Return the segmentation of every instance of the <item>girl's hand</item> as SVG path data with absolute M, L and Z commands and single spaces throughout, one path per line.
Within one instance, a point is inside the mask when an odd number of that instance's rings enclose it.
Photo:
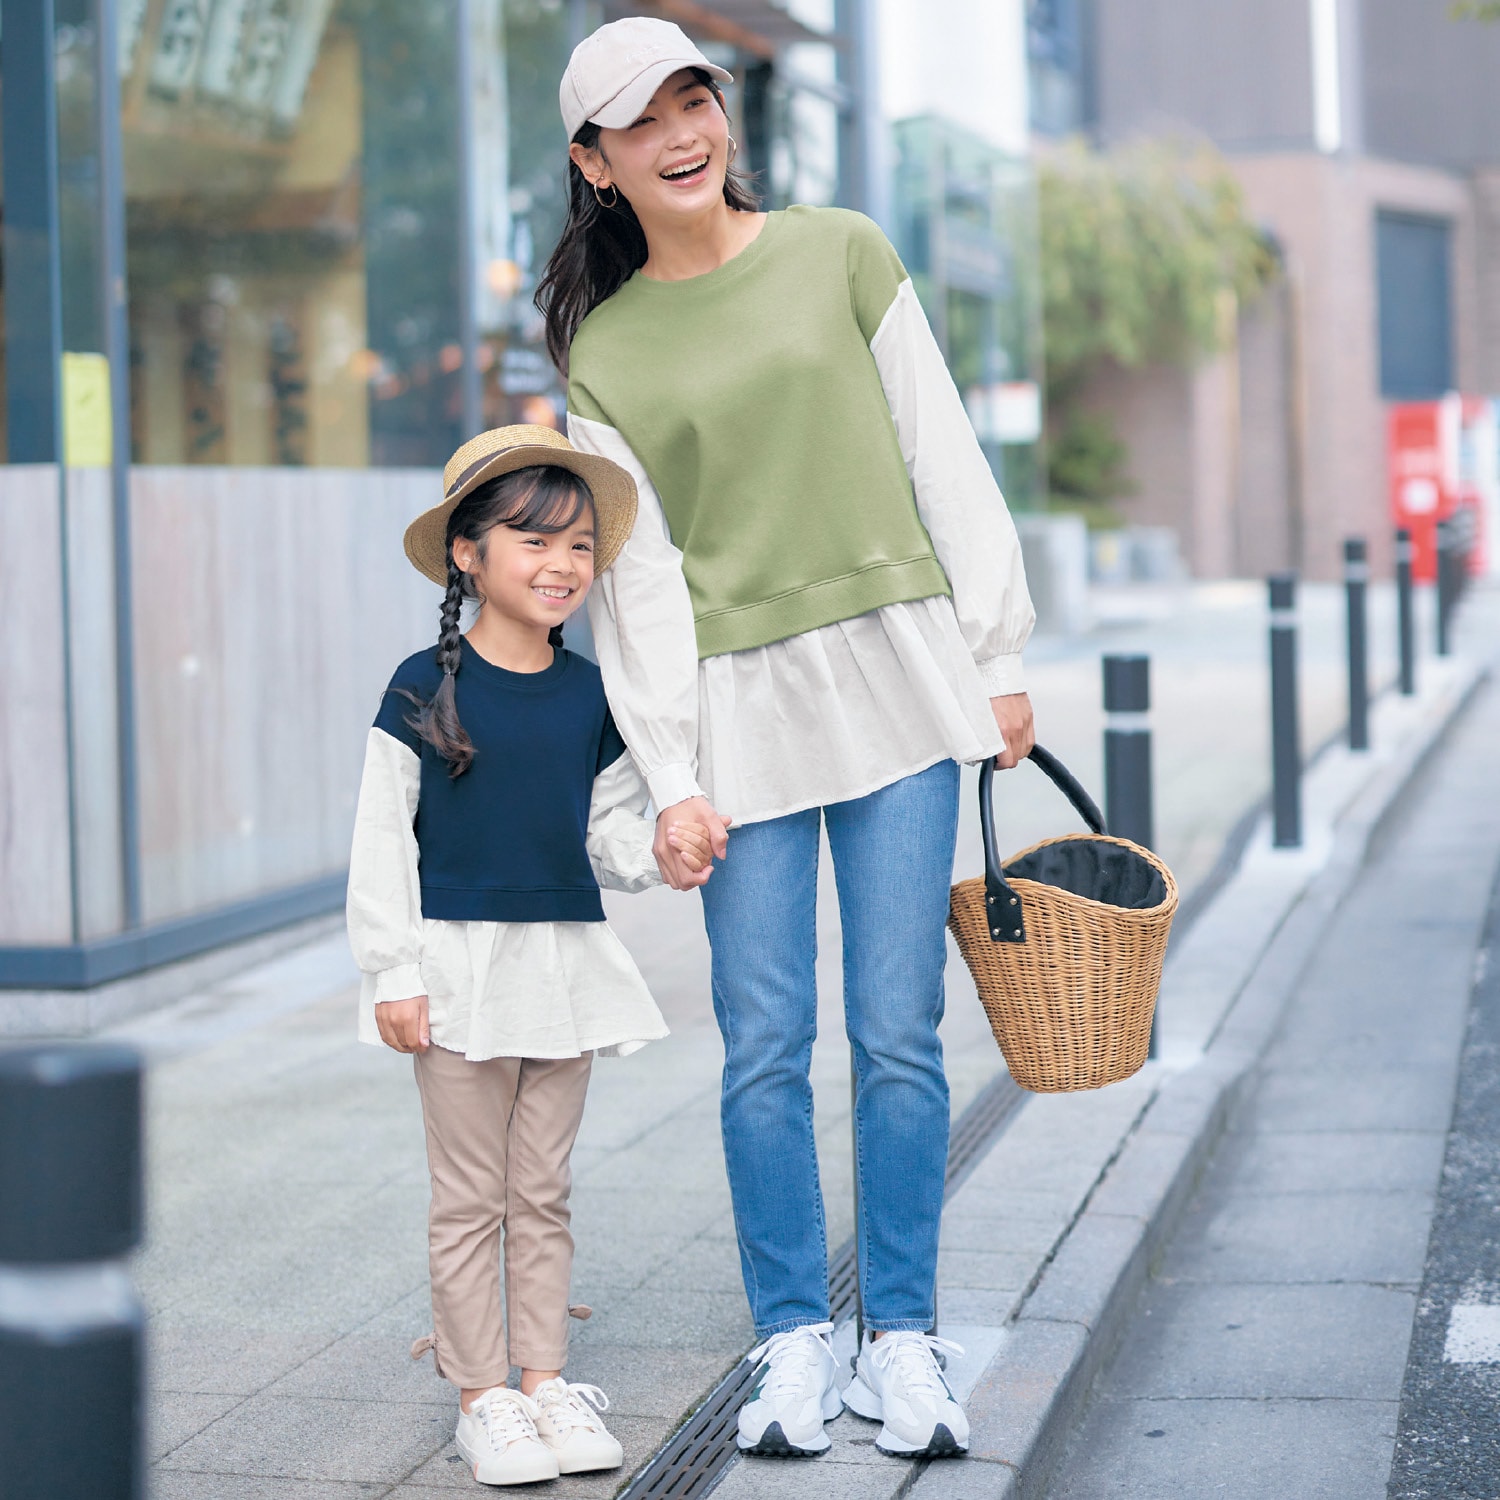
M 1035 743 L 1032 709 L 1027 694 L 1021 693 L 990 698 L 991 709 L 1005 744 L 1003 752 L 995 758 L 996 769 L 1009 769 L 1014 767 L 1029 754 Z
M 688 869 L 695 874 L 709 867 L 712 861 L 709 830 L 702 825 L 695 823 L 672 823 L 668 829 L 668 843 L 677 852 Z M 726 826 L 733 820 L 726 819 Z
M 714 810 L 706 799 L 701 796 L 689 799 L 663 810 L 658 816 L 654 848 L 654 853 L 664 881 L 675 890 L 690 890 L 704 885 L 711 874 L 711 864 L 694 869 L 671 840 L 672 825 L 697 826 L 706 832 L 710 851 L 713 859 L 723 859 L 727 853 L 727 830 L 733 820 Z
M 402 1053 L 425 1052 L 430 1045 L 429 1016 L 429 1002 L 426 994 L 406 1000 L 378 1003 L 375 1007 L 376 1020 L 380 1035 L 385 1044 Z

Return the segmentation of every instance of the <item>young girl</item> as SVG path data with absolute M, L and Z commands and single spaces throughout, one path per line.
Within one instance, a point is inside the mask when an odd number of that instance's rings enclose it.
M 598 1415 L 609 1403 L 599 1388 L 564 1381 L 571 1261 L 569 1164 L 594 1054 L 625 1055 L 668 1031 L 633 962 L 605 922 L 596 880 L 630 891 L 658 882 L 645 790 L 610 716 L 597 667 L 561 647 L 561 626 L 629 538 L 637 504 L 633 480 L 611 461 L 578 453 L 551 428 L 511 427 L 483 434 L 456 452 L 444 471 L 445 500 L 408 527 L 404 548 L 416 568 L 445 587 L 439 642 L 398 666 L 369 735 L 349 872 L 348 919 L 352 949 L 363 974 L 360 1038 L 413 1054 L 426 1131 L 432 1190 L 429 1231 L 433 1332 L 413 1346 L 414 1359 L 431 1349 L 438 1372 L 462 1391 L 455 1443 L 480 1483 L 505 1485 L 621 1466 L 623 1452 Z M 676 851 L 698 873 L 710 866 L 709 838 L 686 821 L 672 832 Z M 480 603 L 472 630 L 459 634 L 464 600 Z M 498 1243 L 503 1229 L 506 1315 L 502 1325 Z M 510 1366 L 521 1366 L 520 1390 L 507 1387 Z

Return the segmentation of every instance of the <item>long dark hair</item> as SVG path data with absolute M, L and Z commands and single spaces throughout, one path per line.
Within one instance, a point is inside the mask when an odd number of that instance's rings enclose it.
M 646 237 L 630 202 L 615 188 L 615 201 L 606 209 L 575 162 L 569 165 L 567 222 L 537 285 L 534 302 L 545 321 L 547 350 L 557 369 L 566 376 L 570 344 L 584 318 L 617 290 L 648 258 Z M 723 194 L 727 206 L 746 213 L 760 210 L 749 176 L 729 165 L 726 170 Z M 573 136 L 573 142 L 591 150 L 599 150 L 600 126 L 588 121 Z M 692 68 L 693 77 L 708 88 L 727 117 L 726 101 L 716 81 L 704 69 Z
M 473 578 L 458 567 L 452 554 L 455 539 L 471 540 L 483 560 L 490 531 L 498 525 L 533 533 L 554 534 L 569 529 L 594 502 L 585 480 L 560 466 L 547 465 L 522 468 L 482 483 L 453 508 L 446 525 L 447 585 L 440 611 L 440 631 L 436 657 L 444 675 L 430 702 L 406 693 L 418 710 L 406 722 L 448 762 L 450 778 L 461 776 L 474 759 L 475 749 L 456 711 L 456 675 L 461 664 L 459 620 L 464 600 L 479 598 Z M 549 644 L 559 650 L 564 643 L 561 625 L 549 632 Z

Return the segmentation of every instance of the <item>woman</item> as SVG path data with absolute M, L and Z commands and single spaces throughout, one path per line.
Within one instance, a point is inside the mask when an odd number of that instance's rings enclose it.
M 725 1044 L 722 1127 L 745 1283 L 764 1361 L 738 1424 L 744 1450 L 807 1455 L 829 1447 L 823 1424 L 840 1410 L 828 1316 L 825 1233 L 808 1074 L 816 1024 L 815 887 L 821 825 L 826 825 L 840 897 L 861 1209 L 857 1243 L 867 1335 L 845 1403 L 880 1423 L 884 1451 L 928 1457 L 966 1451 L 968 1422 L 943 1383 L 930 1330 L 950 1111 L 940 1043 L 947 901 L 956 834 L 959 765 L 993 756 L 1006 768 L 1028 753 L 1033 738 L 1019 655 L 1034 622 L 1014 529 L 902 266 L 880 231 L 865 217 L 832 208 L 761 214 L 730 168 L 735 148 L 718 83 L 729 80 L 670 22 L 635 17 L 604 26 L 576 48 L 559 91 L 571 154 L 569 219 L 538 294 L 554 359 L 569 373 L 569 435 L 577 448 L 612 458 L 636 478 L 640 513 L 628 545 L 589 603 L 597 651 L 615 717 L 660 810 L 655 850 L 669 884 L 702 885 L 674 845 L 672 822 L 704 824 L 722 864 L 701 894 L 713 956 L 713 1000 Z M 737 828 L 726 836 L 715 807 L 734 813 Z

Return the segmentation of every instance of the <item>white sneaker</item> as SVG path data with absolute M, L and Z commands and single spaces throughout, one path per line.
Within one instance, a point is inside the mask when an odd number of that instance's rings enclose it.
M 961 1354 L 963 1348 L 949 1341 L 919 1332 L 898 1331 L 885 1333 L 877 1340 L 867 1333 L 856 1361 L 855 1377 L 843 1393 L 843 1404 L 857 1415 L 884 1423 L 875 1443 L 882 1452 L 899 1456 L 941 1457 L 958 1456 L 967 1451 L 970 1424 L 948 1387 L 934 1355 L 938 1348 Z
M 470 1466 L 475 1479 L 483 1484 L 508 1485 L 538 1482 L 558 1478 L 560 1471 L 556 1455 L 540 1438 L 536 1429 L 537 1405 L 518 1391 L 501 1386 L 486 1391 L 474 1401 L 471 1412 L 460 1412 L 455 1439 L 458 1450 Z
M 608 1409 L 608 1399 L 597 1386 L 568 1382 L 558 1376 L 538 1386 L 531 1396 L 537 1408 L 536 1429 L 541 1440 L 555 1455 L 559 1472 L 565 1474 L 620 1468 L 623 1462 L 623 1447 L 607 1430 L 598 1413 Z
M 827 1321 L 774 1335 L 747 1356 L 753 1362 L 761 1361 L 749 1399 L 738 1414 L 737 1444 L 741 1450 L 769 1456 L 806 1456 L 825 1451 L 831 1443 L 822 1425 L 840 1413 L 841 1402 L 836 1381 L 837 1360 L 828 1341 L 834 1325 Z

